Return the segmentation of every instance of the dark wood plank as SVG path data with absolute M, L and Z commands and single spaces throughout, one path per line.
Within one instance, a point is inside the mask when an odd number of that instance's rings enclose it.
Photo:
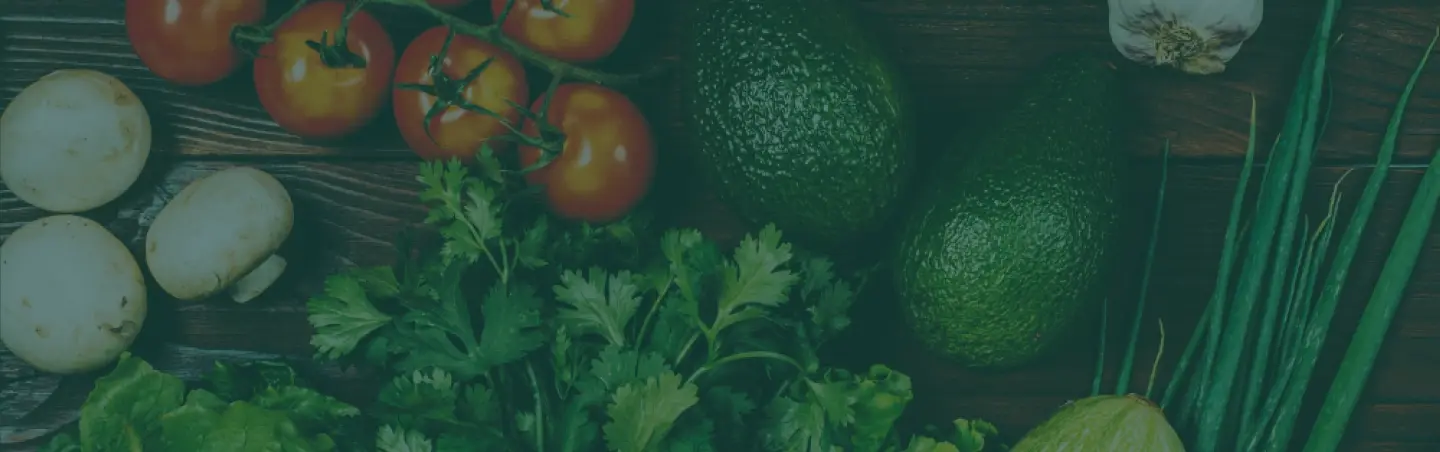
M 333 144 L 306 143 L 278 129 L 256 102 L 247 69 L 214 87 L 180 88 L 158 80 L 139 64 L 124 35 L 122 2 L 87 0 L 16 0 L 0 11 L 0 32 L 6 35 L 0 53 L 0 106 L 35 79 L 57 68 L 82 67 L 104 70 L 127 82 L 141 97 L 156 119 L 158 150 L 185 154 L 326 155 L 407 155 L 387 111 L 359 136 Z M 888 40 L 914 91 L 921 97 L 922 143 L 944 143 L 957 120 L 991 110 L 1046 56 L 1061 49 L 1084 48 L 1115 55 L 1107 34 L 1105 3 L 1079 0 L 979 1 L 974 2 L 861 0 L 859 4 L 881 36 Z M 1320 2 L 1289 0 L 1267 3 L 1265 23 L 1225 74 L 1214 77 L 1190 77 L 1128 66 L 1137 127 L 1130 148 L 1136 154 L 1153 155 L 1169 137 L 1178 156 L 1235 157 L 1244 151 L 1251 92 L 1258 96 L 1265 132 L 1276 131 Z M 1348 2 L 1338 29 L 1346 34 L 1333 59 L 1336 98 L 1329 139 L 1324 143 L 1322 158 L 1344 160 L 1366 159 L 1374 153 L 1394 100 L 1440 20 L 1440 10 L 1421 0 L 1357 0 Z M 1401 157 L 1413 158 L 1432 153 L 1440 139 L 1440 77 L 1431 76 L 1418 87 L 1401 144 Z M 412 14 L 385 14 L 398 48 L 430 21 Z M 646 108 L 668 134 L 680 126 L 664 105 Z M 636 22 L 637 29 L 673 22 L 654 18 Z M 641 1 L 641 10 L 658 9 L 659 0 Z M 647 30 L 629 41 L 647 40 L 657 32 Z M 284 2 L 272 2 L 272 15 L 283 9 Z M 654 96 L 638 93 L 644 103 Z

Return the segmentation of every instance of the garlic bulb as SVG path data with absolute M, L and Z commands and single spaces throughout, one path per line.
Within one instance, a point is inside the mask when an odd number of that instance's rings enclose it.
M 1117 50 L 1130 60 L 1154 66 L 1174 66 L 1187 73 L 1201 75 L 1215 74 L 1223 71 L 1226 65 L 1239 51 L 1243 42 L 1252 36 L 1261 23 L 1263 12 L 1263 0 L 1109 0 L 1109 26 L 1111 39 Z

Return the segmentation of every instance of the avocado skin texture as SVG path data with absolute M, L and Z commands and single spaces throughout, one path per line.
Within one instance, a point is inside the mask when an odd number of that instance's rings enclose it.
M 1123 162 L 1118 140 L 1122 99 L 1116 70 L 1101 58 L 1086 54 L 1063 54 L 1051 58 L 1009 110 L 1002 112 L 977 135 L 960 140 L 964 157 L 948 161 L 944 176 L 922 192 L 914 209 L 904 218 L 892 262 L 902 315 L 913 336 L 928 349 L 974 368 L 1004 369 L 1026 364 L 1054 349 L 1107 293 L 1110 263 L 1115 257 L 1122 210 Z
M 846 0 L 696 0 L 681 40 L 678 82 L 687 135 L 703 177 L 739 215 L 755 224 L 773 223 L 791 236 L 821 248 L 845 244 L 878 230 L 894 217 L 915 169 L 913 112 L 899 73 L 862 24 Z

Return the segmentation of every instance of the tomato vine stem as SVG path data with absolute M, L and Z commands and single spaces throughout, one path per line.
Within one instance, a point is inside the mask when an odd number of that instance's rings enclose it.
M 436 8 L 432 6 L 424 0 L 369 0 L 369 3 L 401 6 L 420 10 L 461 34 L 468 35 L 495 45 L 525 62 L 538 67 L 551 74 L 562 73 L 566 78 L 613 86 L 631 85 L 657 75 L 663 71 L 665 67 L 658 65 L 640 73 L 621 74 L 608 72 L 579 66 L 557 59 L 536 51 L 505 36 L 501 31 L 498 18 L 496 24 L 486 25 L 478 25 Z M 508 7 L 502 14 L 502 18 L 508 15 Z
M 258 48 L 263 45 L 273 40 L 273 35 L 276 29 L 309 3 L 309 0 L 297 0 L 292 6 L 275 21 L 267 25 L 239 24 L 232 27 L 230 38 L 237 48 L 251 58 L 258 58 Z

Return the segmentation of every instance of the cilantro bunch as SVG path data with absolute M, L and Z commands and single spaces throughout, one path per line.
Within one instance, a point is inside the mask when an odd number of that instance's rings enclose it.
M 770 451 L 979 451 L 994 427 L 954 429 L 948 441 L 902 438 L 893 427 L 913 396 L 908 377 L 878 364 L 861 374 L 825 367 L 817 358 L 819 348 L 849 325 L 848 310 L 859 287 L 836 275 L 829 260 L 793 249 L 774 226 L 766 226 L 727 253 L 691 229 L 668 230 L 647 241 L 625 222 L 601 227 L 553 224 L 493 158 L 482 156 L 476 172 L 456 162 L 423 164 L 421 200 L 430 208 L 426 223 L 437 230 L 443 242 L 434 247 L 401 248 L 404 257 L 396 266 L 350 269 L 327 279 L 325 292 L 307 303 L 318 358 L 361 361 L 384 368 L 393 378 L 380 390 L 371 413 L 379 423 L 374 444 L 382 452 L 503 450 L 548 452 L 765 450 Z

